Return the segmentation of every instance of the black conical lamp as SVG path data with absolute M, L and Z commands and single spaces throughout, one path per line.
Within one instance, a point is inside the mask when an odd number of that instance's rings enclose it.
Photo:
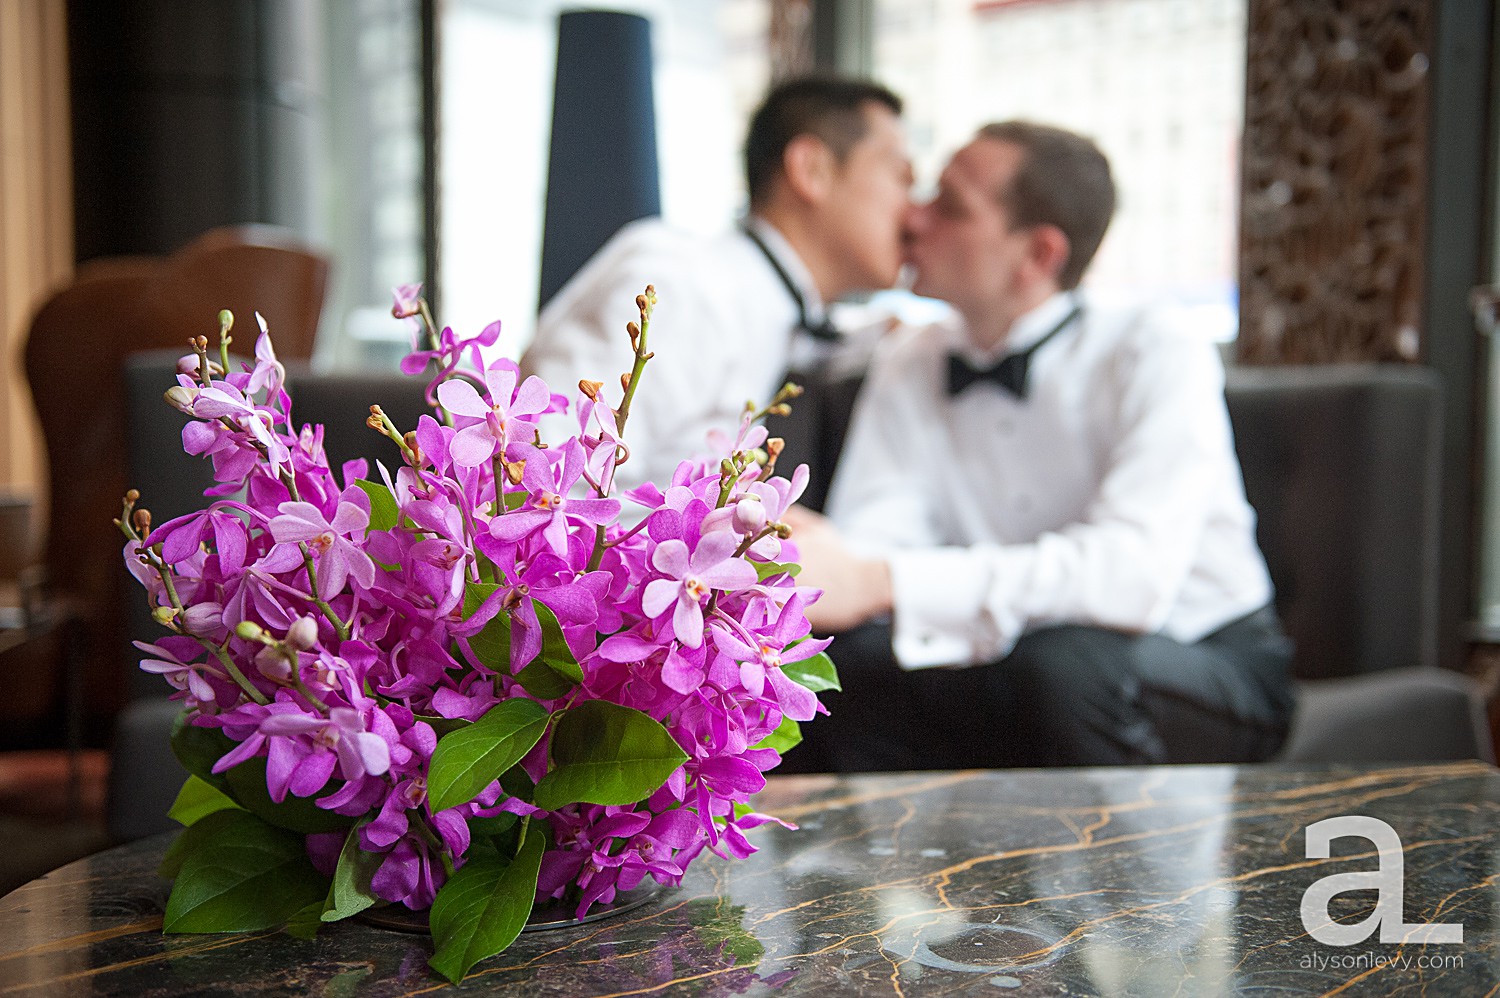
M 538 305 L 539 310 L 597 249 L 625 223 L 661 213 L 656 146 L 650 24 L 644 17 L 623 11 L 566 11 L 559 16 L 556 73 Z

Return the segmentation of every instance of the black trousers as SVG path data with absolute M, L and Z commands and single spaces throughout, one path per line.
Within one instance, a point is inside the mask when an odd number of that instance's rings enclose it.
M 838 667 L 844 692 L 819 695 L 831 712 L 803 725 L 804 743 L 789 753 L 779 772 L 860 772 L 905 770 L 1137 764 L 1254 762 L 1269 758 L 1284 741 L 1294 702 L 1289 671 L 1291 644 L 1268 606 L 1190 645 L 1159 635 L 1138 635 L 1079 625 L 1053 626 L 1026 634 L 1004 660 L 968 668 L 904 671 L 894 661 L 889 624 L 869 624 L 837 637 L 829 652 Z

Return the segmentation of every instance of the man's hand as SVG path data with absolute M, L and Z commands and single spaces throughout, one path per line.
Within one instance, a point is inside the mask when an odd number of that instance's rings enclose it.
M 884 560 L 859 558 L 849 551 L 838 531 L 827 518 L 799 506 L 792 506 L 781 519 L 793 529 L 791 539 L 798 548 L 802 570 L 796 580 L 798 584 L 823 589 L 823 595 L 808 608 L 807 615 L 815 630 L 826 634 L 846 631 L 875 617 L 891 611 L 892 591 L 889 566 Z

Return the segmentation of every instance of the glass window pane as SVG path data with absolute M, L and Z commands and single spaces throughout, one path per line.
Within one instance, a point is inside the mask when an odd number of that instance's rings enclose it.
M 931 185 L 946 158 L 988 120 L 1023 118 L 1061 125 L 1091 136 L 1111 159 L 1120 193 L 1117 215 L 1089 275 L 1089 287 L 1164 296 L 1204 308 L 1204 317 L 1228 339 L 1236 327 L 1236 226 L 1239 138 L 1242 126 L 1245 0 L 1004 0 L 875 0 L 874 74 L 907 98 L 908 132 L 920 181 Z

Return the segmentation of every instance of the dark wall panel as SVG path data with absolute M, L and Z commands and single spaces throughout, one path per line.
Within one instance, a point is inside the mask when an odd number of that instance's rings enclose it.
M 285 226 L 310 237 L 312 233 L 313 163 L 322 109 L 317 62 L 318 2 L 311 0 L 134 0 L 126 4 L 71 0 L 69 10 L 75 173 L 75 231 L 77 260 L 128 253 L 167 253 L 214 225 L 260 222 Z

